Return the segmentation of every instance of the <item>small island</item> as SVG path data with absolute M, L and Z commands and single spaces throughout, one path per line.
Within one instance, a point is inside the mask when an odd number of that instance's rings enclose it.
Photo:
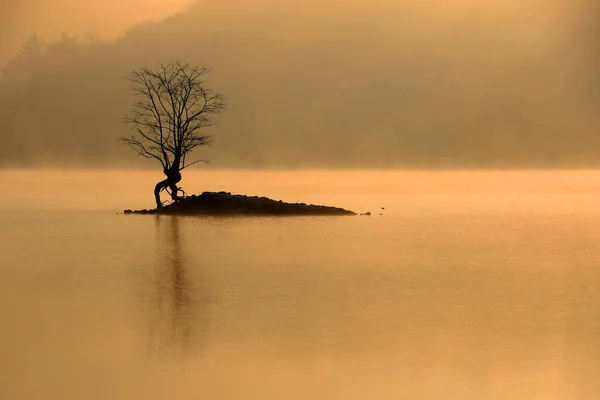
M 125 214 L 184 215 L 225 216 L 243 215 L 254 216 L 338 216 L 357 215 L 354 212 L 337 207 L 318 205 L 308 205 L 304 203 L 288 203 L 263 197 L 234 194 L 227 192 L 205 192 L 200 195 L 196 195 L 180 198 L 176 201 L 168 205 L 153 209 L 135 210 L 124 210 Z
M 209 71 L 207 68 L 184 61 L 174 61 L 167 64 L 159 64 L 154 68 L 141 68 L 133 71 L 129 77 L 136 100 L 129 114 L 123 119 L 132 129 L 130 136 L 122 137 L 122 141 L 140 156 L 159 162 L 166 178 L 158 182 L 154 188 L 155 209 L 125 210 L 125 214 L 207 215 L 225 216 L 240 215 L 267 216 L 323 216 L 356 215 L 356 213 L 341 208 L 300 203 L 287 203 L 263 197 L 234 194 L 227 192 L 205 192 L 200 195 L 187 196 L 178 184 L 182 179 L 182 172 L 185 168 L 203 161 L 190 158 L 191 151 L 211 143 L 212 135 L 206 133 L 205 129 L 213 126 L 216 122 L 213 118 L 225 108 L 225 97 L 207 86 L 204 77 Z M 160 196 L 163 191 L 169 193 L 172 203 L 165 206 Z M 178 194 L 184 193 L 183 197 Z

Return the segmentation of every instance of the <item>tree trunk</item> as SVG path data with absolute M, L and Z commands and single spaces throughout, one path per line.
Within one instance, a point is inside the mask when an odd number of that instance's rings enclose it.
M 157 183 L 155 187 L 154 192 L 156 203 L 158 208 L 162 207 L 162 203 L 160 199 L 160 192 L 168 187 L 171 192 L 171 197 L 173 201 L 179 200 L 177 183 L 181 181 L 182 177 L 177 165 L 168 170 L 164 170 L 164 172 L 167 177 L 168 178 Z

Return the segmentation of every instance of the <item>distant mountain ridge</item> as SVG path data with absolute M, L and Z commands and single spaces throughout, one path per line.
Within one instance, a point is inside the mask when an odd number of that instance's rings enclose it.
M 215 142 L 211 148 L 201 149 L 198 155 L 224 167 L 397 167 L 504 167 L 597 165 L 600 158 L 597 109 L 600 101 L 588 91 L 591 79 L 577 73 L 584 60 L 568 59 L 569 44 L 540 37 L 543 28 L 530 32 L 516 30 L 510 19 L 498 20 L 484 13 L 455 14 L 440 0 L 433 0 L 430 8 L 388 0 L 315 2 L 303 1 L 250 0 L 243 2 L 221 1 L 199 1 L 184 12 L 161 21 L 137 26 L 117 42 L 86 45 L 67 37 L 53 44 L 34 44 L 6 68 L 0 90 L 0 123 L 1 129 L 0 166 L 56 165 L 84 165 L 88 166 L 149 165 L 122 146 L 117 139 L 128 132 L 120 120 L 133 101 L 125 78 L 133 68 L 174 59 L 184 59 L 210 67 L 209 85 L 227 96 L 229 107 L 219 118 L 220 124 L 214 128 Z

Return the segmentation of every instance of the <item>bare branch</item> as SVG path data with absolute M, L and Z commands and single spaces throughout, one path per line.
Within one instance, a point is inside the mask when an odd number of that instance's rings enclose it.
M 194 161 L 186 164 L 184 163 L 180 169 L 180 170 L 184 170 L 183 169 L 196 164 L 201 163 L 209 164 L 211 162 L 207 160 L 196 160 Z
M 130 125 L 134 135 L 121 140 L 143 157 L 159 160 L 164 169 L 176 169 L 180 170 L 205 160 L 198 160 L 187 164 L 186 155 L 197 147 L 211 143 L 211 136 L 202 132 L 203 129 L 214 125 L 213 117 L 226 107 L 224 96 L 209 89 L 202 78 L 210 71 L 206 68 L 179 61 L 160 65 L 154 69 L 144 67 L 132 72 L 128 79 L 132 86 L 132 91 L 138 99 L 133 105 L 132 111 L 124 117 L 124 122 Z
M 160 157 L 156 155 L 156 148 L 148 148 L 140 141 L 132 137 L 128 138 L 123 137 L 121 140 L 134 150 L 139 155 L 146 158 L 153 158 L 158 160 L 165 169 L 166 165 Z

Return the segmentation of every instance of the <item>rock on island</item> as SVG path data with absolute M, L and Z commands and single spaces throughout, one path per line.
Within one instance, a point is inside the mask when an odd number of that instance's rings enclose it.
M 262 216 L 332 216 L 357 215 L 354 212 L 336 207 L 317 205 L 309 205 L 302 203 L 288 203 L 263 197 L 234 194 L 227 192 L 205 192 L 200 195 L 193 195 L 182 198 L 175 202 L 161 208 L 137 210 L 125 210 L 124 214 L 146 214 L 169 215 L 205 215 L 226 216 L 239 215 Z

